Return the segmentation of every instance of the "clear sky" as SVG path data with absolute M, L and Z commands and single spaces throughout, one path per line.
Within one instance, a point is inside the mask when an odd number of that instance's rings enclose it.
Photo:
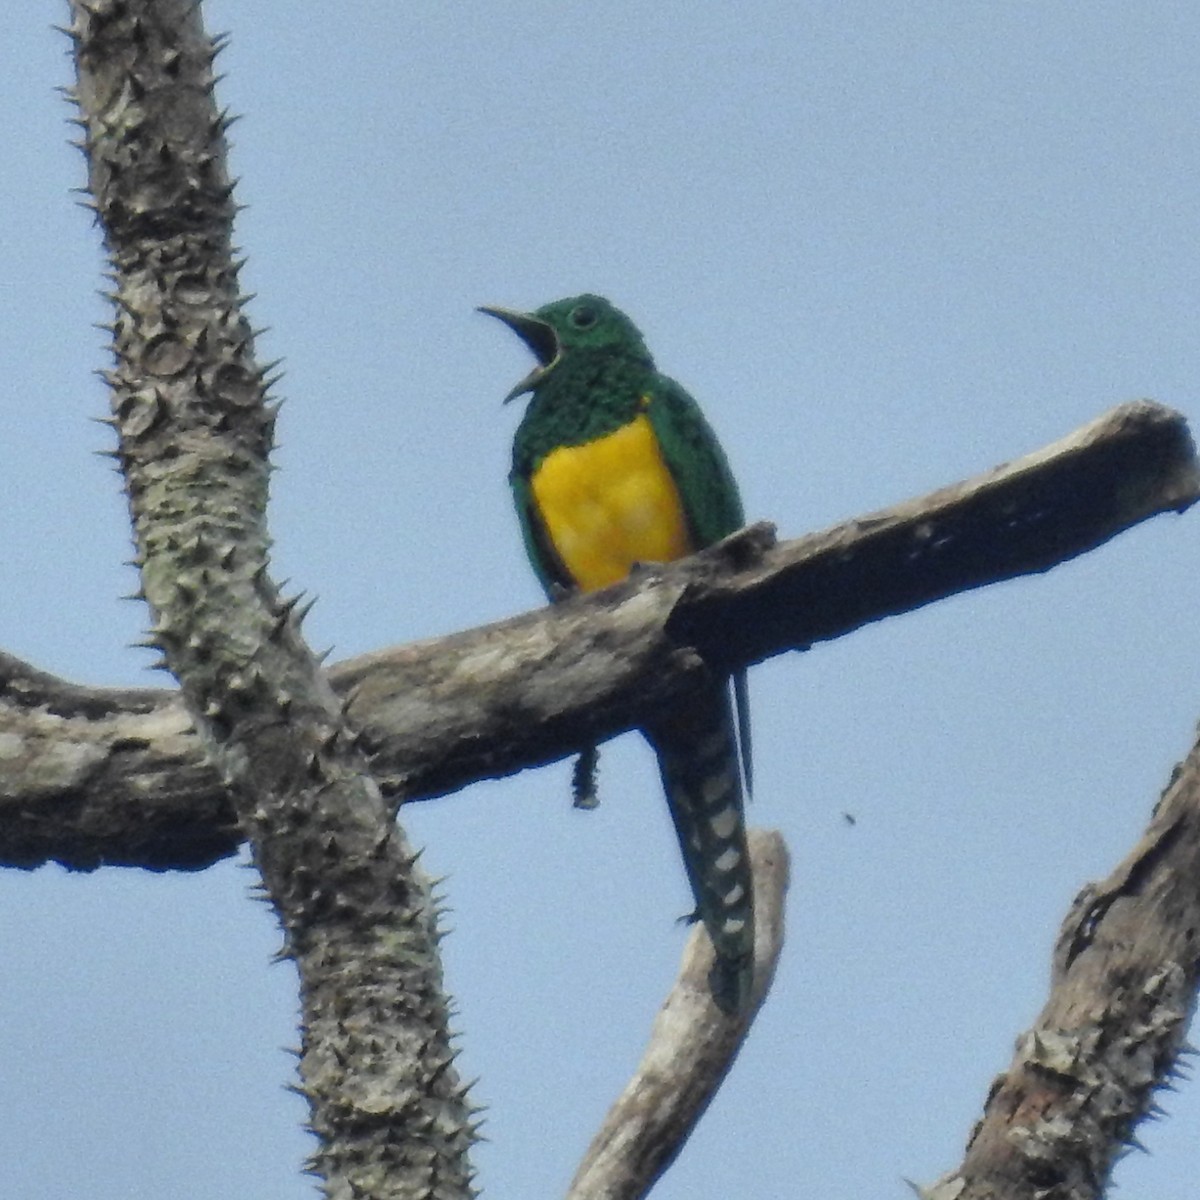
M 263 357 L 287 360 L 272 513 L 277 575 L 320 595 L 308 631 L 340 656 L 489 622 L 541 602 L 512 518 L 504 475 L 519 406 L 499 402 L 530 364 L 520 344 L 474 305 L 532 306 L 586 289 L 607 294 L 637 320 L 663 368 L 694 392 L 722 437 L 751 514 L 794 536 L 949 483 L 1045 444 L 1120 402 L 1148 396 L 1198 415 L 1200 12 L 1192 0 L 1053 2 L 565 3 L 265 5 L 211 3 L 210 28 L 234 33 L 220 98 L 239 113 L 231 159 L 247 209 L 237 222 Z M 656 1198 L 901 1197 L 956 1163 L 989 1084 L 1042 1004 L 1055 930 L 1079 887 L 1109 871 L 1135 839 L 1200 715 L 1195 589 L 1200 515 L 1160 518 L 1065 568 L 964 596 L 753 671 L 757 824 L 783 829 L 794 854 L 788 942 L 774 993 L 720 1096 Z M 194 876 L 0 872 L 0 1195 L 37 1197 L 302 1200 L 303 1106 L 289 1094 L 295 1003 L 291 969 L 267 964 L 277 940 L 269 910 L 247 899 L 250 874 L 230 863 Z M 631 735 L 604 751 L 597 813 L 572 811 L 566 764 L 479 786 L 404 815 L 449 894 L 448 982 L 461 1007 L 465 1069 L 491 1114 L 478 1161 L 487 1195 L 502 1199 L 559 1195 L 608 1103 L 624 1083 L 675 968 L 689 899 L 650 753 Z M 0 47 L 5 232 L 0 238 L 6 400 L 0 464 L 6 585 L 0 592 L 0 644 L 43 668 L 92 684 L 149 684 L 141 608 L 117 599 L 134 588 L 120 485 L 101 457 L 104 348 L 98 236 L 68 193 L 85 179 L 54 87 L 70 82 L 61 4 L 9 6 Z M 1184 1085 L 1116 1176 L 1129 1194 L 1193 1200 L 1200 1097 Z

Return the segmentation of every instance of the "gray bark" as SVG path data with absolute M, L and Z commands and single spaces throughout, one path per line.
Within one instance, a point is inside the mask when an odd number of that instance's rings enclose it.
M 113 415 L 155 645 L 180 690 L 79 688 L 0 653 L 0 864 L 27 868 L 52 860 L 83 870 L 105 863 L 161 869 L 201 869 L 248 840 L 301 978 L 303 1022 L 300 1078 L 320 1145 L 312 1164 L 330 1197 L 457 1199 L 471 1195 L 472 1110 L 452 1061 L 431 891 L 394 817 L 397 806 L 547 761 L 640 724 L 700 678 L 814 644 L 969 588 L 1052 567 L 1156 513 L 1184 510 L 1200 493 L 1192 443 L 1181 417 L 1152 403 L 1127 404 L 1044 450 L 948 489 L 798 540 L 776 544 L 768 527 L 752 527 L 689 561 L 645 572 L 615 589 L 449 638 L 370 654 L 323 671 L 301 637 L 298 601 L 283 599 L 269 577 L 265 506 L 273 421 L 268 368 L 257 365 L 230 248 L 233 204 L 211 66 L 216 51 L 191 0 L 71 0 L 80 115 L 91 193 L 113 265 Z M 1200 745 L 1174 777 L 1141 843 L 1107 881 L 1081 892 L 1058 940 L 1050 1000 L 991 1093 L 962 1165 L 922 1195 L 1077 1200 L 1100 1195 L 1112 1163 L 1175 1070 L 1200 971 Z M 574 1197 L 642 1196 L 678 1151 L 735 1056 L 753 1015 L 731 1023 L 713 1008 L 702 985 L 711 949 L 697 930 L 638 1073 L 597 1136 L 571 1189 Z M 774 835 L 752 839 L 761 904 L 755 1003 L 766 993 L 781 943 L 787 853 Z
M 339 699 L 300 635 L 297 601 L 283 599 L 269 576 L 265 512 L 275 410 L 267 403 L 268 369 L 257 364 L 232 256 L 233 189 L 225 167 L 224 119 L 214 106 L 213 45 L 192 0 L 74 0 L 72 8 L 78 106 L 89 168 L 89 186 L 112 266 L 112 420 L 132 518 L 142 587 L 153 620 L 149 640 L 180 684 L 180 699 L 252 853 L 301 979 L 300 1092 L 307 1098 L 318 1145 L 311 1164 L 330 1200 L 370 1197 L 457 1200 L 474 1195 L 467 1153 L 475 1136 L 470 1103 L 455 1070 L 437 944 L 437 917 L 429 886 L 381 794 Z
M 845 635 L 864 625 L 971 588 L 1047 568 L 1089 550 L 1151 515 L 1185 508 L 1199 487 L 1191 443 L 1183 417 L 1155 404 L 1121 406 L 1058 442 L 978 477 L 802 538 L 775 544 L 767 526 L 753 526 L 690 560 L 647 571 L 622 586 L 449 637 L 374 652 L 330 667 L 328 677 L 362 736 L 376 778 L 393 805 L 443 795 L 478 779 L 500 776 L 563 757 L 589 743 L 640 725 L 648 714 L 687 689 L 701 671 L 733 667 Z M 30 867 L 53 859 L 77 870 L 113 863 L 160 869 L 197 869 L 235 851 L 239 837 L 236 816 L 205 755 L 180 696 L 163 690 L 79 688 L 0 653 L 0 744 L 7 770 L 0 782 L 0 864 Z

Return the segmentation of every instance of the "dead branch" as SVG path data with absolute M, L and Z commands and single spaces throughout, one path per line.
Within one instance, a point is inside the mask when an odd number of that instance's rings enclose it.
M 552 759 L 641 723 L 697 677 L 805 647 L 969 588 L 1050 568 L 1158 512 L 1186 509 L 1200 493 L 1194 450 L 1181 417 L 1149 402 L 1124 406 L 1040 452 L 947 490 L 778 546 L 766 526 L 753 527 L 685 563 L 654 570 L 607 592 L 459 635 L 364 656 L 323 673 L 300 635 L 301 609 L 279 595 L 267 572 L 266 483 L 274 413 L 266 401 L 269 370 L 257 365 L 229 244 L 234 210 L 211 66 L 219 47 L 203 33 L 195 0 L 70 0 L 80 108 L 91 191 L 113 265 L 113 417 L 153 625 L 150 637 L 182 691 L 79 688 L 0 654 L 0 863 L 26 867 L 53 860 L 84 870 L 108 862 L 165 870 L 204 867 L 249 839 L 302 979 L 302 1085 L 321 1144 L 315 1162 L 329 1196 L 470 1196 L 471 1107 L 452 1063 L 430 891 L 395 820 L 395 801 L 421 799 Z M 1109 880 L 1079 896 L 1058 943 L 1051 1000 L 992 1093 L 961 1168 L 926 1195 L 1084 1200 L 1098 1194 L 1118 1149 L 1175 1065 L 1197 981 L 1200 747 L 1179 772 L 1140 844 Z M 725 1074 L 772 979 L 781 943 L 788 856 L 777 834 L 751 838 L 759 893 L 755 1004 L 747 1016 L 729 1021 L 712 1006 L 705 981 L 712 948 L 697 929 L 638 1071 L 591 1146 L 569 1194 L 576 1200 L 642 1196 L 676 1156 Z
M 784 910 L 789 870 L 788 850 L 777 831 L 749 830 L 749 846 L 754 872 L 756 908 L 754 996 L 749 1011 L 740 1018 L 726 1017 L 712 1002 L 707 981 L 713 959 L 712 948 L 700 925 L 693 929 L 685 947 L 678 979 L 657 1016 L 646 1051 L 627 1087 L 612 1107 L 587 1150 L 565 1200 L 634 1200 L 645 1195 L 677 1156 L 731 1066 L 751 1024 L 770 987 L 783 942 Z
M 920 1195 L 929 1200 L 1088 1200 L 1101 1196 L 1115 1161 L 1135 1142 L 1135 1124 L 1156 1112 L 1152 1095 L 1175 1077 L 1200 975 L 1200 739 L 1172 777 L 1141 840 L 1105 881 L 1082 889 L 1063 924 L 1055 947 L 1050 995 L 1034 1026 L 1018 1038 L 1013 1064 L 995 1080 L 961 1166 Z
M 365 655 L 334 666 L 327 675 L 369 744 L 372 770 L 386 792 L 407 802 L 453 791 L 476 779 L 499 776 L 565 756 L 581 745 L 630 729 L 683 690 L 708 661 L 720 670 L 844 635 L 864 625 L 977 586 L 1048 568 L 1089 550 L 1155 513 L 1184 510 L 1200 493 L 1194 449 L 1182 416 L 1150 402 L 1123 405 L 1056 443 L 965 482 L 797 540 L 773 544 L 767 527 L 757 525 L 686 561 L 646 572 L 619 587 L 470 631 Z M 0 789 L 0 863 L 30 867 L 53 859 L 80 870 L 107 863 L 191 870 L 235 851 L 238 824 L 177 695 L 160 690 L 79 688 L 0 653 L 0 740 L 7 768 Z

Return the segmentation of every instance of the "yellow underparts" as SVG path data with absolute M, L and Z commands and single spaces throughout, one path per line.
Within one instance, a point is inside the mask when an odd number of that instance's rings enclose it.
M 670 561 L 692 552 L 680 496 L 660 452 L 652 426 L 644 413 L 613 433 L 583 445 L 559 448 L 546 456 L 531 479 L 534 503 L 559 558 L 581 591 L 596 590 L 625 579 L 634 563 Z

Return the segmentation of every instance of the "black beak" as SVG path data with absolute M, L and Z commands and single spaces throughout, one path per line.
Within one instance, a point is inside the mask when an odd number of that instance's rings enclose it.
M 535 368 L 506 395 L 503 402 L 506 403 L 536 387 L 558 360 L 561 353 L 561 347 L 556 333 L 549 324 L 529 314 L 492 306 L 480 306 L 477 311 L 497 318 L 514 331 L 526 344 L 538 360 Z

